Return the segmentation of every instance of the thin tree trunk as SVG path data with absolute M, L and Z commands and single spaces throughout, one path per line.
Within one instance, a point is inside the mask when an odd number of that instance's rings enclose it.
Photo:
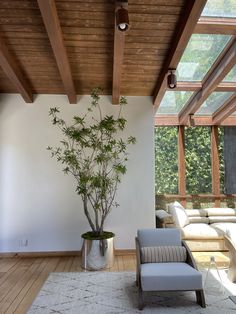
M 83 201 L 84 208 L 84 212 L 88 220 L 90 226 L 94 233 L 95 231 L 96 233 L 96 229 L 93 223 L 89 213 L 88 211 L 87 202 L 87 196 L 84 196 Z

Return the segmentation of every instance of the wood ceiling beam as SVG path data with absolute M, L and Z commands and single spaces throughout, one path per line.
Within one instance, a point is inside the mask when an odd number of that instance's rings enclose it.
M 195 92 L 201 89 L 202 87 L 202 83 L 200 82 L 178 82 L 175 91 L 193 91 Z M 215 91 L 220 92 L 234 92 L 236 89 L 236 82 L 222 82 L 216 87 Z M 168 88 L 168 90 L 169 90 L 171 91 L 172 90 Z
M 236 93 L 230 97 L 213 115 L 212 122 L 214 125 L 218 125 L 231 115 L 233 113 L 236 111 Z
M 113 63 L 113 68 L 112 99 L 112 104 L 119 104 L 120 98 L 121 85 L 122 69 L 124 57 L 125 39 L 125 32 L 120 32 L 116 26 L 116 12 L 120 7 L 121 6 L 127 9 L 128 7 L 128 3 L 126 2 L 116 1 L 115 6 L 115 15 L 114 42 Z
M 48 36 L 51 44 L 60 74 L 64 87 L 66 93 L 68 97 L 70 103 L 77 103 L 77 97 L 72 75 L 67 53 L 64 43 L 63 38 L 62 32 L 59 20 L 55 3 L 55 0 L 37 0 Z
M 16 88 L 17 90 L 21 95 L 26 103 L 32 103 L 33 101 L 33 94 L 28 82 L 27 81 L 22 72 L 20 68 L 13 57 L 10 53 L 2 37 L 0 37 L 0 65 L 5 74 Z
M 194 94 L 179 113 L 179 122 L 184 125 L 188 119 L 189 116 L 194 114 L 200 107 L 203 103 L 216 88 L 228 73 L 232 69 L 236 62 L 236 41 L 235 36 L 229 43 L 223 51 L 210 70 L 203 80 L 202 87 L 199 91 Z
M 201 17 L 198 22 L 194 30 L 194 33 L 203 34 L 219 34 L 232 35 L 236 35 L 236 19 L 234 18 L 223 18 L 205 17 Z
M 153 94 L 154 114 L 158 109 L 167 87 L 166 78 L 169 69 L 176 69 L 179 62 L 185 49 L 192 34 L 196 24 L 205 5 L 207 0 L 190 0 L 186 2 L 186 6 L 184 14 L 180 17 L 180 21 L 176 28 L 176 32 L 173 37 L 173 40 L 171 44 L 171 48 L 165 61 L 162 69 L 155 86 Z
M 155 126 L 180 126 L 178 116 L 162 115 L 155 117 Z M 193 116 L 192 119 L 192 126 L 210 126 L 215 125 L 213 122 L 213 118 L 210 116 Z M 236 124 L 236 116 L 230 116 L 221 122 L 217 123 L 217 125 L 224 126 L 235 126 Z

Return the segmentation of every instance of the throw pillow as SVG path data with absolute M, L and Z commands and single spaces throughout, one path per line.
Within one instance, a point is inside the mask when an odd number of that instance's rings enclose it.
M 175 222 L 176 227 L 182 228 L 187 225 L 189 224 L 189 220 L 188 216 L 185 211 L 185 209 L 179 202 L 175 201 L 174 203 L 169 204 L 169 212 L 173 215 Z
M 185 247 L 181 246 L 160 246 L 156 247 L 142 247 L 141 250 L 141 259 L 142 263 L 154 263 L 173 262 L 185 262 L 187 257 L 187 253 Z

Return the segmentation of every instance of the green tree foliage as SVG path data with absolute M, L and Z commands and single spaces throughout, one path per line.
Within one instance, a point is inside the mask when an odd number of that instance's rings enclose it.
M 178 193 L 178 162 L 177 139 L 177 131 L 178 131 L 176 127 L 156 127 L 155 130 L 155 188 L 157 194 L 165 193 L 176 194 Z
M 186 192 L 190 194 L 211 193 L 212 189 L 211 164 L 211 152 L 210 131 L 210 127 L 190 127 L 185 129 L 185 147 L 186 169 Z M 155 127 L 155 181 L 156 193 L 159 194 L 165 193 L 172 194 L 178 194 L 178 161 L 177 136 L 178 132 L 176 127 Z M 224 189 L 224 172 L 223 143 L 224 129 L 219 127 L 219 146 L 220 164 L 221 186 L 222 193 Z
M 102 236 L 105 220 L 113 207 L 120 205 L 115 200 L 115 196 L 117 191 L 117 187 L 126 171 L 126 163 L 128 159 L 127 147 L 131 144 L 135 144 L 136 139 L 131 136 L 125 140 L 120 136 L 124 130 L 126 125 L 126 121 L 121 115 L 121 109 L 127 102 L 125 98 L 121 96 L 120 105 L 120 111 L 117 118 L 113 116 L 104 115 L 99 103 L 100 99 L 99 93 L 101 89 L 94 89 L 91 96 L 92 100 L 87 112 L 82 116 L 74 116 L 73 123 L 69 125 L 60 117 L 58 108 L 51 108 L 49 113 L 52 118 L 52 124 L 58 127 L 61 132 L 63 139 L 60 146 L 56 147 L 48 147 L 52 155 L 58 162 L 62 164 L 64 173 L 72 175 L 75 179 L 76 183 L 76 191 L 81 196 L 84 207 L 84 213 L 95 236 Z
M 220 189 L 221 193 L 224 193 L 224 176 L 225 172 L 224 157 L 224 127 L 219 127 L 218 130 L 219 141 L 219 145 L 218 147 L 219 151 L 220 169 Z
M 186 170 L 186 191 L 188 194 L 211 193 L 212 189 L 211 170 L 211 150 L 210 131 L 210 127 L 190 127 L 185 129 L 185 148 Z

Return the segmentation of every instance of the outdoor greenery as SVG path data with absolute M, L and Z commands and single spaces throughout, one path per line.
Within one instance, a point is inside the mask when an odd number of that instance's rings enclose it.
M 126 139 L 120 137 L 126 126 L 126 120 L 122 117 L 121 113 L 123 106 L 127 103 L 126 98 L 121 97 L 119 114 L 117 118 L 111 115 L 103 115 L 101 107 L 99 103 L 101 89 L 94 89 L 91 96 L 92 100 L 87 112 L 82 116 L 74 116 L 72 124 L 68 125 L 63 119 L 59 117 L 59 108 L 51 108 L 49 113 L 52 118 L 52 124 L 59 128 L 64 138 L 63 138 L 59 147 L 47 147 L 51 151 L 52 157 L 56 158 L 58 162 L 62 164 L 64 173 L 72 175 L 75 179 L 76 183 L 76 192 L 81 196 L 83 203 L 84 213 L 92 230 L 92 233 L 83 234 L 85 238 L 98 237 L 102 237 L 106 238 L 109 234 L 103 231 L 105 220 L 113 208 L 119 205 L 115 200 L 118 185 L 121 181 L 121 177 L 126 173 L 127 151 L 128 145 L 135 143 L 136 139 L 132 136 Z
M 211 193 L 212 189 L 211 170 L 211 150 L 210 131 L 210 127 L 190 127 L 185 129 L 185 148 L 186 170 L 186 190 L 187 194 Z
M 210 131 L 210 127 L 190 127 L 185 129 L 185 147 L 186 169 L 186 191 L 188 194 L 211 193 L 212 191 L 211 164 L 211 152 Z M 161 194 L 165 193 L 170 194 L 178 194 L 178 148 L 177 144 L 178 132 L 177 127 L 155 127 L 155 179 L 156 193 Z M 224 133 L 223 128 L 219 128 L 219 145 L 220 163 L 221 185 L 221 191 L 224 192 L 224 169 L 223 146 L 223 137 Z

